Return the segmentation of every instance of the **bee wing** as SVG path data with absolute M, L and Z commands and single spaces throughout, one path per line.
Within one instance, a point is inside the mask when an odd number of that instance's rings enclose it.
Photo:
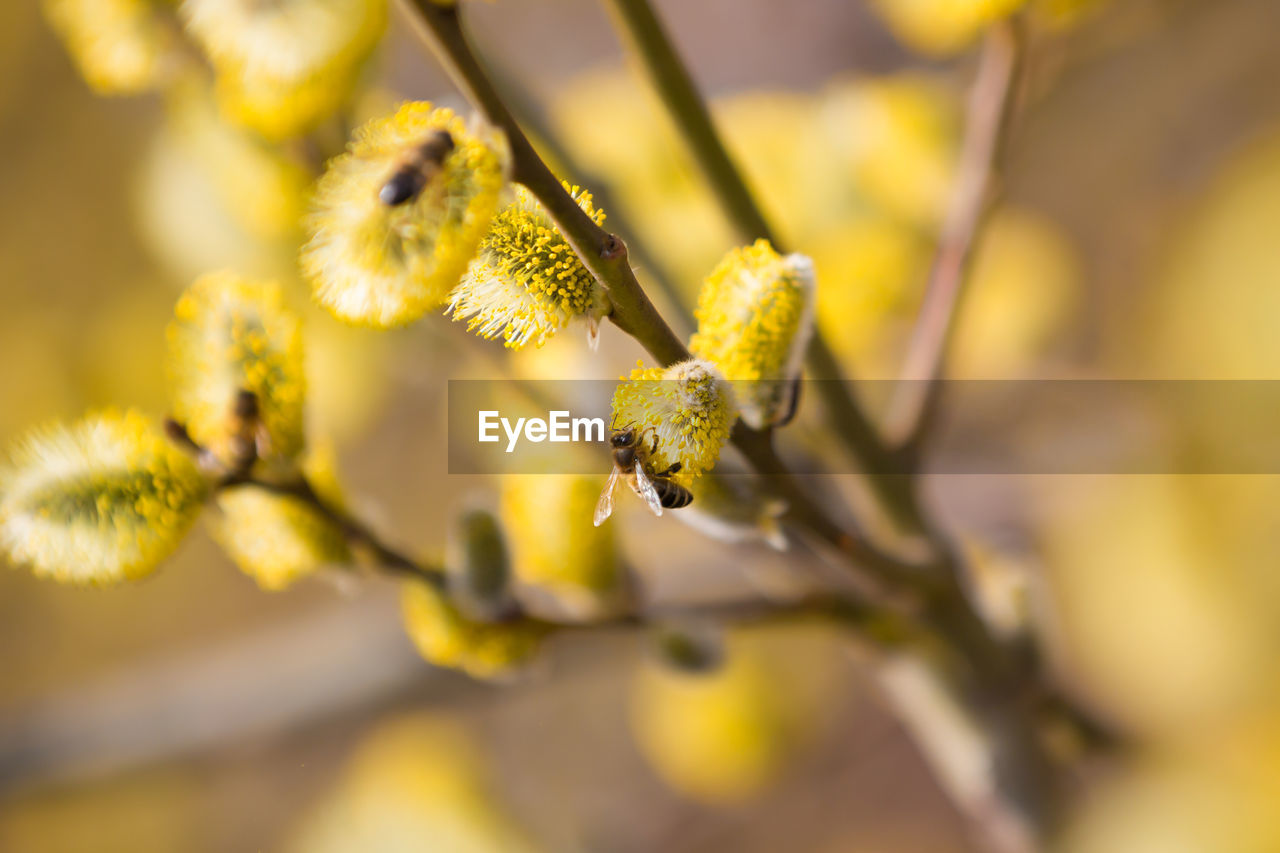
M 663 512 L 661 500 L 651 481 L 645 473 L 643 466 L 638 459 L 634 466 L 635 480 L 635 490 L 647 503 L 656 516 L 661 516 Z
M 619 478 L 619 468 L 615 465 L 612 469 L 597 503 L 594 514 L 594 526 L 599 527 L 612 514 L 614 502 L 614 491 Z

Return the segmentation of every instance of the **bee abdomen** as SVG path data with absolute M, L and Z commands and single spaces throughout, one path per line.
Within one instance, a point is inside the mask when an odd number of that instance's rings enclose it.
M 655 486 L 659 493 L 660 503 L 664 508 L 677 509 L 687 506 L 693 502 L 693 493 L 684 487 L 669 481 L 656 481 Z
M 417 198 L 422 192 L 431 176 L 441 167 L 444 161 L 455 148 L 455 143 L 448 131 L 438 130 L 414 150 L 410 161 L 397 170 L 380 189 L 379 198 L 382 203 L 390 207 L 400 206 Z
M 380 189 L 379 198 L 383 204 L 393 207 L 401 205 L 417 197 L 422 190 L 426 182 L 426 177 L 421 170 L 414 168 L 405 168 L 396 172 Z

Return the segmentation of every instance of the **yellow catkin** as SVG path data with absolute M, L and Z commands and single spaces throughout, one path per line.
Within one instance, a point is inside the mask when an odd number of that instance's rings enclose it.
M 812 332 L 815 294 L 812 260 L 802 255 L 779 256 L 765 239 L 751 246 L 732 250 L 704 282 L 696 312 L 698 328 L 689 345 L 693 355 L 716 363 L 724 377 L 731 381 L 743 420 L 757 430 L 771 424 L 787 409 L 793 390 L 789 381 L 799 376 L 802 360 Z
M 726 636 L 723 663 L 711 671 L 678 667 L 657 658 L 646 661 L 634 675 L 631 694 L 631 725 L 639 749 L 661 779 L 678 792 L 698 801 L 719 804 L 737 803 L 754 796 L 778 778 L 796 752 L 820 728 L 832 674 L 838 670 L 838 653 L 829 636 L 807 628 L 798 631 L 734 632 Z
M 60 424 L 30 432 L 15 448 L 0 481 L 0 544 L 15 563 L 29 564 L 36 574 L 67 583 L 106 584 L 143 577 L 174 550 L 199 512 L 208 484 L 187 457 L 172 447 L 148 419 L 136 412 L 107 411 L 94 414 L 69 427 Z
M 196 281 L 180 298 L 167 331 L 169 376 L 174 417 L 185 425 L 195 440 L 221 456 L 232 433 L 231 413 L 237 393 L 245 388 L 257 396 L 261 418 L 268 435 L 267 457 L 291 460 L 303 450 L 305 386 L 302 337 L 299 320 L 285 306 L 281 290 L 276 284 L 246 280 L 228 272 L 210 274 Z
M 964 49 L 972 44 L 985 27 L 1027 5 L 1028 0 L 872 0 L 872 6 L 901 40 L 911 48 L 930 55 L 947 55 Z
M 715 366 L 704 360 L 693 359 L 664 368 L 637 368 L 615 390 L 612 406 L 614 428 L 619 429 L 631 427 L 644 434 L 645 448 L 649 449 L 656 434 L 658 448 L 650 457 L 654 470 L 664 470 L 678 462 L 682 466 L 676 477 L 679 482 L 688 483 L 714 466 L 724 445 L 728 441 L 737 413 L 731 388 Z
M 146 0 L 43 0 L 45 15 L 62 40 L 84 78 L 94 90 L 102 94 L 132 94 L 155 88 L 164 81 L 167 72 L 174 64 L 172 34 L 165 28 L 154 2 Z
M 386 0 L 274 0 L 268 4 L 253 0 L 188 0 L 180 7 L 188 32 L 203 50 L 214 68 L 219 101 L 226 116 L 274 140 L 305 133 L 349 102 L 362 66 L 385 31 L 387 15 Z
M 351 853 L 355 851 L 441 851 L 445 853 L 533 853 L 537 849 L 503 807 L 494 790 L 481 745 L 458 720 L 443 716 L 417 714 L 383 720 L 359 743 L 333 791 L 325 794 L 294 831 L 292 840 L 281 848 L 288 853 Z
M 306 229 L 311 238 L 302 251 L 301 263 L 319 301 L 337 317 L 351 323 L 381 328 L 404 325 L 447 303 L 451 290 L 457 285 L 489 227 L 505 182 L 505 142 L 496 134 L 483 138 L 468 131 L 464 122 L 451 111 L 425 102 L 405 103 L 395 115 L 370 122 L 359 130 L 347 153 L 333 160 L 318 185 Z M 395 206 L 384 205 L 378 194 L 416 148 L 441 129 L 449 133 L 455 145 L 414 200 Z
M 407 633 L 424 659 L 437 666 L 458 669 L 476 678 L 495 678 L 516 669 L 535 655 L 545 630 L 540 626 L 524 622 L 488 623 L 476 621 L 463 614 L 440 590 L 425 581 L 411 580 L 404 583 L 402 595 L 402 612 Z
M 465 276 L 451 295 L 449 309 L 455 319 L 467 321 L 469 329 L 490 340 L 501 336 L 509 348 L 519 349 L 531 343 L 536 347 L 575 318 L 587 320 L 592 341 L 599 318 L 608 310 L 606 295 L 530 192 L 522 186 L 515 187 L 516 199 L 498 212 Z M 604 221 L 604 213 L 593 206 L 591 193 L 566 183 L 565 188 L 597 225 Z
M 502 480 L 501 507 L 512 552 L 515 578 L 524 586 L 549 595 L 567 616 L 585 618 L 611 612 L 627 603 L 630 591 L 629 576 L 621 559 L 613 525 L 593 526 L 591 517 L 602 486 L 599 476 L 573 475 L 508 475 Z

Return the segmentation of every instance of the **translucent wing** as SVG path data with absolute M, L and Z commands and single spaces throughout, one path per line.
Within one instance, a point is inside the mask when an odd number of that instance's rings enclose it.
M 661 500 L 655 488 L 645 473 L 641 462 L 637 460 L 634 468 L 635 478 L 634 489 L 647 503 L 656 516 L 661 516 L 663 512 Z
M 599 527 L 610 516 L 613 510 L 615 488 L 619 478 L 619 468 L 615 465 L 612 469 L 597 503 L 594 514 L 594 526 Z

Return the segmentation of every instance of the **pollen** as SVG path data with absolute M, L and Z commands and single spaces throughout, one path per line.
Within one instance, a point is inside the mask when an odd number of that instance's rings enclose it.
M 226 459 L 227 445 L 233 435 L 231 409 L 239 391 L 248 390 L 256 394 L 260 416 L 268 435 L 267 456 L 282 460 L 295 458 L 304 448 L 305 381 L 300 320 L 285 307 L 283 293 L 276 284 L 246 280 L 229 272 L 209 274 L 196 281 L 180 298 L 167 331 L 168 355 L 167 365 L 174 417 L 186 426 L 193 439 Z
M 531 343 L 537 348 L 576 317 L 586 319 L 592 329 L 609 308 L 604 292 L 530 192 L 522 186 L 515 187 L 515 200 L 498 212 L 465 276 L 450 297 L 449 311 L 456 320 L 468 320 L 468 328 L 489 340 L 501 336 L 509 348 L 519 349 Z M 589 192 L 565 183 L 566 190 L 597 225 L 604 221 L 604 213 L 595 208 Z
M 395 115 L 372 121 L 359 130 L 347 153 L 333 160 L 318 184 L 306 228 L 311 240 L 302 249 L 301 263 L 319 302 L 337 317 L 353 324 L 384 328 L 402 326 L 447 303 L 491 224 L 505 180 L 506 142 L 497 132 L 472 133 L 454 112 L 421 101 L 404 104 Z M 417 195 L 401 204 L 387 205 L 380 196 L 388 181 L 408 164 L 427 139 L 439 130 L 446 130 L 455 145 L 431 171 Z
M 689 346 L 694 355 L 714 362 L 733 385 L 743 420 L 758 430 L 776 421 L 790 401 L 792 379 L 797 377 L 813 329 L 815 292 L 812 261 L 803 255 L 779 256 L 767 241 L 759 240 L 753 246 L 733 250 L 704 282 L 696 312 L 698 329 Z
M 36 574 L 67 583 L 101 585 L 143 577 L 174 550 L 199 513 L 208 485 L 187 457 L 171 446 L 147 418 L 135 412 L 106 411 L 91 415 L 69 427 L 60 424 L 31 432 L 11 453 L 11 462 L 0 477 L 0 544 L 15 563 L 28 564 Z
M 664 470 L 677 463 L 682 467 L 674 479 L 685 486 L 716 464 L 738 414 L 731 387 L 715 365 L 705 360 L 693 359 L 664 368 L 637 368 L 615 390 L 612 403 L 614 428 L 632 427 L 642 434 L 642 443 L 647 451 L 656 437 L 656 449 L 649 458 L 654 471 Z

